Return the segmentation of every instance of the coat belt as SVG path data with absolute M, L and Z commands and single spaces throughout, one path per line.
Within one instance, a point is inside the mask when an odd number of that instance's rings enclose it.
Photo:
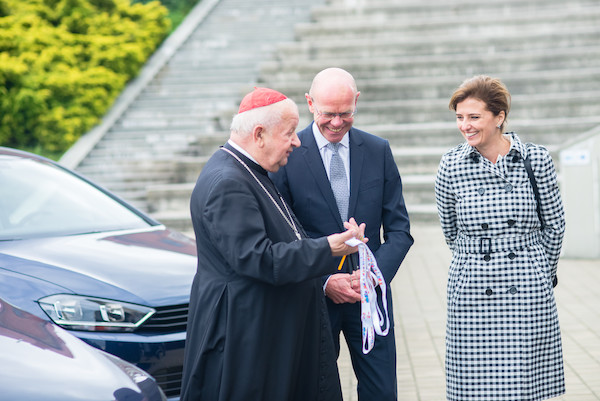
M 507 252 L 520 250 L 532 245 L 541 243 L 541 231 L 535 231 L 524 235 L 499 238 L 485 237 L 473 237 L 459 234 L 453 245 L 453 250 L 463 253 L 488 254 L 499 252 Z

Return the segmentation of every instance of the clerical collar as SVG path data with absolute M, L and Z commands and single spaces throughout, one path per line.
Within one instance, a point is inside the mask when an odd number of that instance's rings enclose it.
M 312 129 L 318 148 L 319 149 L 323 149 L 321 148 L 326 147 L 329 142 L 323 135 L 320 131 L 316 123 L 317 122 L 313 122 Z M 341 145 L 347 148 L 349 147 L 349 132 L 347 132 L 342 138 L 340 142 Z
M 229 144 L 235 149 L 242 154 L 255 163 L 258 164 L 258 162 L 245 150 L 240 146 L 230 139 L 226 142 Z
M 256 161 L 250 154 L 237 144 L 231 140 L 227 140 L 227 145 L 228 145 L 236 151 L 240 153 L 240 155 L 247 159 L 250 167 L 259 172 L 263 175 L 267 175 L 268 174 L 267 170 L 266 170 L 261 166 Z

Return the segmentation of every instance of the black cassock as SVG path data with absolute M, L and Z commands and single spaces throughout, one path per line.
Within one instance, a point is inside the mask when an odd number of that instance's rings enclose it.
M 341 400 L 341 390 L 321 280 L 321 276 L 333 273 L 337 267 L 326 238 L 305 239 L 299 223 L 294 221 L 304 238 L 300 241 L 264 190 L 269 192 L 287 217 L 287 212 L 265 170 L 226 144 L 225 148 L 235 153 L 252 171 L 264 189 L 242 164 L 226 151 L 219 149 L 202 169 L 191 198 L 191 212 L 198 250 L 198 269 L 192 285 L 184 364 L 182 401 L 202 400 L 215 401 L 253 400 L 282 401 Z

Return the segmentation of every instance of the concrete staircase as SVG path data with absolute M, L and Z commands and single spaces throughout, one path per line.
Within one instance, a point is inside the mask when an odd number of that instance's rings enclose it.
M 541 143 L 553 151 L 568 140 L 600 124 L 600 3 L 595 0 L 560 1 L 556 0 L 429 0 L 338 0 L 305 2 L 283 1 L 273 3 L 261 0 L 236 1 L 220 0 L 194 31 L 78 166 L 79 171 L 110 188 L 170 226 L 189 231 L 188 197 L 204 160 L 228 137 L 227 127 L 241 97 L 255 82 L 279 90 L 299 102 L 302 128 L 311 121 L 303 98 L 315 73 L 331 65 L 345 68 L 355 76 L 361 93 L 354 125 L 390 140 L 403 179 L 406 202 L 413 222 L 437 222 L 432 185 L 441 153 L 462 141 L 447 105 L 451 93 L 466 78 L 482 73 L 502 78 L 514 97 L 508 129 L 517 131 L 523 140 Z
M 448 101 L 454 89 L 465 79 L 477 74 L 497 76 L 505 82 L 512 94 L 512 108 L 508 120 L 508 129 L 516 131 L 523 140 L 545 144 L 552 152 L 565 141 L 600 124 L 600 3 L 593 1 L 564 2 L 549 0 L 432 1 L 400 0 L 363 1 L 359 0 L 334 0 L 312 10 L 313 22 L 296 25 L 296 42 L 279 44 L 276 59 L 261 64 L 261 77 L 266 85 L 278 89 L 304 104 L 304 95 L 314 74 L 323 68 L 338 65 L 354 74 L 361 94 L 354 125 L 390 140 L 403 179 L 406 202 L 413 221 L 436 221 L 433 185 L 438 163 L 443 151 L 463 141 L 454 123 L 453 113 L 448 110 Z M 310 122 L 310 116 L 304 114 L 305 122 Z

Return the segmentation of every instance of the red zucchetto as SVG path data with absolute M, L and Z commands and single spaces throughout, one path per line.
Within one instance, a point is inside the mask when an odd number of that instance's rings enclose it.
M 242 113 L 255 108 L 267 106 L 278 102 L 286 99 L 287 97 L 281 93 L 277 91 L 268 88 L 260 87 L 255 87 L 254 91 L 247 94 L 242 100 L 239 107 L 238 114 Z

